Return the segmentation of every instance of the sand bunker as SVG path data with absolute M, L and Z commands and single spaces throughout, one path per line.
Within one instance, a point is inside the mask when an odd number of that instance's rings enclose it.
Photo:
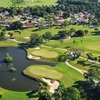
M 40 59 L 40 57 L 38 56 L 29 55 L 28 58 L 31 59 Z
M 40 48 L 41 47 L 37 47 L 33 49 L 39 50 Z
M 48 83 L 49 87 L 50 85 L 50 90 L 49 91 L 53 93 L 54 93 L 55 89 L 57 89 L 59 85 L 59 82 L 58 81 L 54 81 L 53 84 L 50 79 L 48 79 L 42 78 L 43 81 L 47 83 Z
M 31 37 L 25 37 L 25 39 L 29 39 Z

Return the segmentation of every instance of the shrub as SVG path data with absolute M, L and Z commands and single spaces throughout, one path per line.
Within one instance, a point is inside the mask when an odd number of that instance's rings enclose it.
M 0 93 L 0 98 L 2 98 L 2 95 Z
M 58 61 L 63 62 L 67 59 L 67 56 L 65 55 L 61 55 L 58 57 Z
M 15 72 L 17 70 L 13 67 L 11 67 L 11 72 Z
M 9 56 L 5 58 L 5 62 L 7 63 L 11 63 L 13 60 L 14 59 L 10 56 Z

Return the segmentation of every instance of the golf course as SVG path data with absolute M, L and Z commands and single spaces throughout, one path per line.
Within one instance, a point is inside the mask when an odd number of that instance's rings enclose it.
M 100 7 L 100 3 L 96 2 L 93 0 L 87 0 L 83 1 L 79 0 L 24 0 L 1 0 L 0 3 L 0 62 L 0 100 L 100 100 L 100 41 L 100 13 L 97 11 Z M 93 10 L 92 6 L 95 7 Z M 99 8 L 95 8 L 97 6 Z
M 57 61 L 57 57 L 61 54 L 64 54 L 67 49 L 66 47 L 68 46 L 75 47 L 84 49 L 85 52 L 81 54 L 83 55 L 82 56 L 86 58 L 85 51 L 86 52 L 91 52 L 95 55 L 99 55 L 99 43 L 100 37 L 98 36 L 91 36 L 90 32 L 94 31 L 93 27 L 91 30 L 89 27 L 89 32 L 87 36 L 83 37 L 79 37 L 71 38 L 68 40 L 64 40 L 61 44 L 59 40 L 51 40 L 42 44 L 39 48 L 40 49 L 32 48 L 26 49 L 28 53 L 26 54 L 31 55 L 40 56 L 40 59 L 37 60 L 44 60 L 42 59 L 49 61 Z M 73 69 L 66 65 L 65 62 L 59 62 L 55 67 L 51 67 L 46 65 L 32 65 L 28 67 L 27 65 L 27 67 L 24 71 L 25 74 L 36 78 L 41 79 L 43 77 L 44 77 L 61 81 L 67 87 L 73 85 L 75 81 L 82 80 L 84 80 L 84 76 L 76 70 Z M 29 29 L 24 29 L 26 30 L 22 31 L 20 35 L 16 33 L 12 36 L 15 37 L 16 37 L 17 41 L 9 40 L 5 40 L 0 42 L 0 46 L 3 47 L 11 46 L 13 47 L 17 47 L 18 45 L 18 41 L 20 41 L 25 42 L 30 40 L 24 38 L 29 35 L 31 34 L 31 30 L 35 30 L 32 28 Z M 1 88 L 0 94 L 4 95 L 2 96 L 4 97 L 0 99 L 3 100 L 4 100 L 8 97 L 6 96 L 10 96 L 10 100 L 11 99 L 14 97 L 18 98 L 14 100 L 18 100 L 19 97 L 20 99 L 20 96 L 16 96 L 19 94 L 21 94 L 21 98 L 22 96 L 21 100 L 27 100 L 28 97 L 23 95 L 28 92 L 26 92 L 20 93 L 22 92 L 15 92 L 7 90 Z M 85 60 L 81 58 L 79 58 L 74 61 L 70 61 L 69 63 L 75 67 L 84 70 L 88 70 L 90 66 L 90 63 Z M 46 31 L 51 31 L 53 35 L 57 33 L 56 32 L 60 29 L 51 28 L 53 29 L 45 29 L 41 31 L 37 31 L 40 35 L 44 33 Z M 78 31 L 78 29 L 81 27 L 76 25 L 74 26 L 69 26 L 69 30 L 72 27 L 76 27 Z M 77 44 L 74 45 L 73 42 L 73 40 L 77 40 Z M 83 64 L 82 63 L 83 62 L 85 62 L 85 65 Z M 27 30 L 29 34 L 27 35 Z M 82 43 L 80 42 L 81 40 L 83 41 Z M 32 99 L 35 100 L 36 100 L 36 98 Z M 93 45 L 95 45 L 95 49 L 94 47 Z M 81 62 L 80 63 L 76 63 L 79 62 Z M 52 60 L 53 59 L 55 60 Z

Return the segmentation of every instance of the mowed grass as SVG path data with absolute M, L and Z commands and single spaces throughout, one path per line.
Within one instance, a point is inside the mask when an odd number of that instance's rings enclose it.
M 88 30 L 88 32 L 87 36 L 91 36 L 91 33 L 94 32 L 94 28 L 89 28 L 88 26 L 86 27 L 82 25 L 71 25 L 67 26 L 64 28 L 57 29 L 56 27 L 52 27 L 47 29 L 37 30 L 36 31 L 37 28 L 36 27 L 32 28 L 24 29 L 25 30 L 21 31 L 21 34 L 15 33 L 12 31 L 14 33 L 13 37 L 19 38 L 17 39 L 20 40 L 26 41 L 29 40 L 24 38 L 27 37 L 31 36 L 31 34 L 38 33 L 40 35 L 46 34 L 44 33 L 47 32 L 51 32 L 53 36 L 59 32 L 57 31 L 64 30 L 71 30 L 69 29 L 74 28 L 76 31 L 80 29 L 84 31 L 84 30 Z M 100 30 L 100 27 L 97 28 Z
M 15 6 L 21 7 L 34 6 L 39 5 L 37 6 L 48 5 L 56 5 L 57 0 L 33 0 L 33 3 L 32 1 L 31 3 L 32 0 L 25 0 L 25 3 L 18 5 Z M 11 0 L 0 0 L 0 7 L 8 7 L 12 6 L 12 4 Z
M 57 71 L 52 68 L 51 66 L 45 65 L 33 65 L 28 67 L 24 70 L 24 72 L 25 74 L 33 77 L 38 76 L 40 78 L 44 77 L 52 79 L 60 79 L 63 75 Z
M 43 49 L 38 49 L 40 50 L 35 50 L 31 53 L 34 55 L 43 57 L 48 58 L 56 58 L 59 54 L 56 52 L 51 50 Z
M 99 47 L 100 43 L 100 37 L 98 36 L 86 36 L 84 37 L 78 37 L 72 38 L 69 40 L 64 40 L 63 43 L 59 43 L 61 42 L 58 40 L 52 41 L 48 41 L 50 42 L 45 43 L 45 45 L 53 47 L 64 48 L 67 50 L 68 48 L 67 47 L 77 48 L 81 48 L 82 49 L 86 52 L 90 52 L 95 54 L 99 54 L 100 55 Z M 77 44 L 73 44 L 73 40 L 76 40 Z M 81 44 L 81 39 L 83 41 Z
M 29 92 L 19 92 L 11 91 L 7 91 L 3 93 L 5 94 L 2 95 L 2 99 L 1 97 L 0 100 L 38 100 L 38 98 L 34 96 L 38 95 L 36 94 L 32 94 L 33 98 L 32 96 L 31 98 L 27 96 L 27 93 Z
M 16 47 L 19 46 L 17 45 L 19 44 L 13 41 L 7 40 L 3 40 L 5 41 L 0 41 L 0 47 L 13 47 L 11 46 Z
M 63 62 L 61 63 L 57 63 L 59 64 L 55 67 L 53 67 L 45 65 L 35 65 L 27 67 L 24 71 L 25 74 L 32 76 L 36 78 L 37 78 L 41 79 L 42 77 L 54 79 L 61 81 L 66 87 L 68 87 L 74 84 L 74 82 L 80 80 L 84 80 L 84 78 L 82 74 L 73 69 L 69 67 Z
M 85 70 L 88 71 L 89 67 L 90 69 L 91 63 L 86 61 L 86 60 L 79 58 L 78 59 L 72 60 L 71 59 L 69 63 L 75 67 L 81 69 L 81 70 Z

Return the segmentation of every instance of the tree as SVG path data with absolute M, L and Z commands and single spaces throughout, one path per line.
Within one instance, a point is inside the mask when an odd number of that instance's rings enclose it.
M 65 88 L 63 84 L 60 84 L 58 88 L 57 90 L 56 88 L 54 95 L 53 93 L 53 97 L 56 99 L 54 100 L 80 100 L 81 99 L 79 90 L 77 88 L 73 87 L 71 87 Z
M 62 100 L 80 100 L 81 99 L 79 90 L 77 88 L 73 87 L 68 87 L 64 92 L 63 96 L 61 97 L 63 97 Z
M 2 30 L 0 33 L 0 38 L 1 40 L 5 38 L 6 31 L 7 30 L 3 29 Z
M 40 82 L 38 86 L 38 92 L 41 92 L 47 90 L 47 86 L 41 82 Z
M 30 40 L 30 44 L 31 44 L 35 46 L 40 45 L 41 44 L 43 40 L 42 36 L 40 36 L 36 33 L 32 34 L 31 33 Z
M 97 89 L 97 87 L 98 85 L 100 89 L 100 81 L 99 83 L 100 79 L 100 70 L 98 68 L 92 67 L 88 70 L 88 72 L 84 74 L 84 76 L 87 80 L 87 84 L 88 83 L 90 87 L 88 88 Z
M 85 52 L 81 49 L 77 48 L 71 48 L 68 50 L 67 51 L 71 57 L 72 58 L 78 58 L 81 54 L 81 53 Z
M 51 100 L 51 98 L 48 92 L 44 91 L 45 92 L 39 92 L 39 93 L 38 96 L 39 94 L 39 99 L 37 100 Z
M 58 61 L 62 62 L 66 62 L 65 61 L 68 57 L 65 55 L 61 55 L 58 57 Z
M 10 53 L 6 53 L 5 63 L 6 61 L 6 63 L 10 63 L 14 60 L 13 59 L 9 54 Z
M 10 26 L 11 29 L 16 30 L 24 28 L 22 26 L 24 25 L 19 21 L 14 21 L 16 22 L 13 22 Z
M 87 35 L 88 34 L 88 30 L 86 30 L 83 32 Z
M 12 32 L 8 32 L 8 35 L 10 35 L 10 40 L 12 38 L 13 34 Z
M 13 5 L 20 4 L 21 4 L 25 1 L 23 0 L 11 0 L 11 1 Z
M 45 32 L 45 34 L 43 34 L 43 38 L 48 41 L 52 38 L 52 36 L 51 32 Z
M 62 100 L 63 94 L 63 93 L 65 89 L 64 85 L 63 85 L 61 82 L 59 86 L 55 91 L 55 93 L 51 96 L 55 98 L 55 100 Z
M 84 36 L 84 31 L 82 30 L 77 30 L 75 34 L 77 34 L 75 35 L 80 37 L 81 35 L 81 37 Z

